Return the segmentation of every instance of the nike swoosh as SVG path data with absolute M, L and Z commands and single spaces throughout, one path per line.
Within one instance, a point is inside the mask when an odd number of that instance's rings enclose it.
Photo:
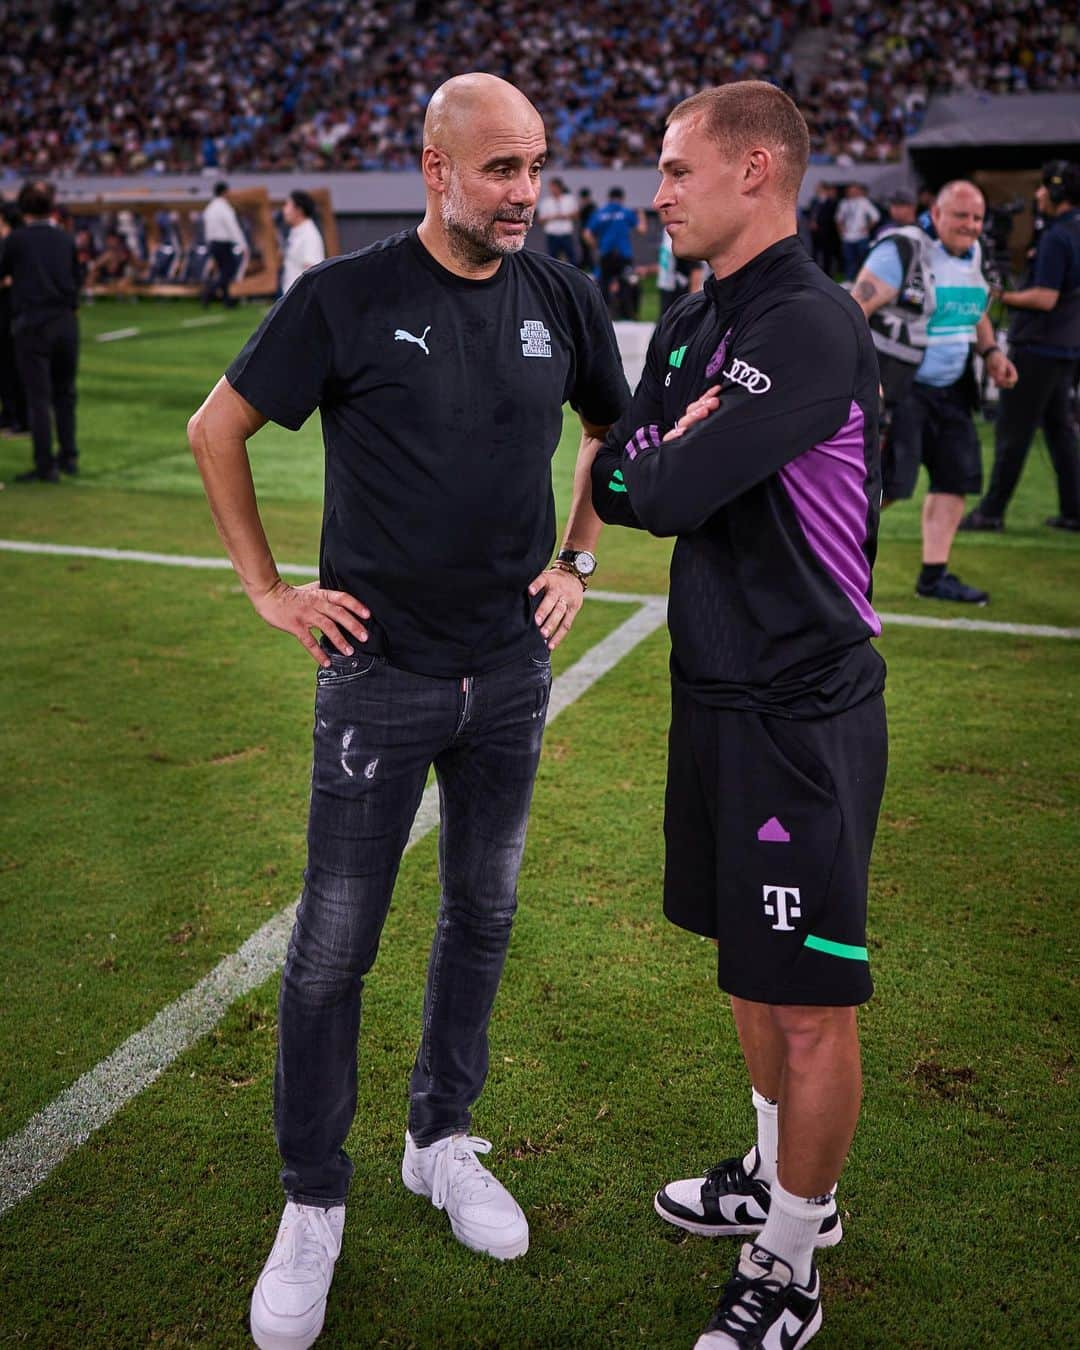
M 801 1322 L 793 1332 L 789 1333 L 786 1326 L 782 1326 L 780 1330 L 780 1344 L 783 1350 L 791 1350 L 798 1342 L 804 1328 Z
M 748 1205 L 744 1202 L 740 1202 L 736 1207 L 733 1218 L 733 1222 L 743 1225 L 752 1224 L 760 1224 L 764 1221 L 762 1216 L 752 1214 L 749 1209 Z

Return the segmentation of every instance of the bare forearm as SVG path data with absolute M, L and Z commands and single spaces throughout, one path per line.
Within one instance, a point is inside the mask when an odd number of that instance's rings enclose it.
M 1002 292 L 1000 298 L 1007 307 L 1048 312 L 1055 308 L 1061 292 L 1045 287 L 1032 287 L 1023 290 Z
M 898 291 L 888 285 L 864 267 L 856 277 L 851 293 L 853 298 L 859 305 L 868 319 L 874 312 L 896 299 Z
M 984 315 L 975 326 L 975 350 L 981 355 L 997 346 L 994 324 L 990 322 L 990 315 Z
M 236 572 L 249 598 L 254 602 L 268 593 L 280 579 L 259 514 L 247 450 L 247 438 L 259 428 L 250 424 L 261 419 L 245 418 L 235 405 L 239 400 L 222 380 L 188 424 L 189 442 L 201 476 L 216 528 Z
M 592 505 L 591 470 L 596 453 L 602 443 L 603 437 L 590 434 L 600 428 L 591 428 L 583 432 L 575 467 L 572 502 L 563 538 L 563 547 L 594 552 L 603 526 Z

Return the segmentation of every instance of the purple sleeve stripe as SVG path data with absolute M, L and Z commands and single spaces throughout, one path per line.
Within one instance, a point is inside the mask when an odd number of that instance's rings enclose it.
M 643 452 L 661 445 L 662 440 L 657 424 L 639 427 L 624 447 L 628 458 L 634 460 L 639 452 Z
M 780 475 L 808 543 L 823 567 L 835 581 L 874 635 L 881 633 L 881 625 L 867 597 L 870 584 L 870 567 L 865 552 L 868 503 L 866 495 L 865 426 L 862 410 L 852 401 L 848 420 L 827 442 L 819 443 L 781 469 Z

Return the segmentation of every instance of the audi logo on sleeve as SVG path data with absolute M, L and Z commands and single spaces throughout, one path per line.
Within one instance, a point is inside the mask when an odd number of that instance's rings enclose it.
M 730 368 L 722 373 L 724 378 L 742 386 L 751 394 L 761 394 L 767 392 L 771 387 L 771 378 L 761 371 L 738 358 L 734 358 Z

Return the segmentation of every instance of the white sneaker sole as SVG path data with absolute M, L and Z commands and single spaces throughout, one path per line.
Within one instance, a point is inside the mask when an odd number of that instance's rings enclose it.
M 523 1237 L 501 1244 L 483 1242 L 462 1231 L 452 1217 L 448 1216 L 453 1235 L 461 1243 L 469 1249 L 492 1257 L 498 1260 L 510 1260 L 522 1256 L 528 1251 L 529 1245 L 528 1231 Z M 403 1183 L 408 1190 L 414 1194 L 430 1200 L 431 1194 L 420 1176 L 407 1167 L 403 1160 L 401 1174 Z
M 714 1225 L 694 1222 L 672 1214 L 660 1204 L 660 1191 L 654 1197 L 654 1211 L 665 1221 L 695 1235 L 711 1238 L 760 1234 L 764 1227 L 764 1221 L 756 1224 L 742 1225 L 733 1224 L 725 1226 L 721 1229 Z M 842 1240 L 843 1233 L 841 1221 L 837 1218 L 836 1226 L 825 1233 L 819 1233 L 814 1247 L 819 1248 L 835 1246 Z
M 790 1350 L 799 1350 L 809 1342 L 821 1327 L 823 1319 L 820 1305 L 811 1319 L 800 1333 L 797 1340 L 791 1343 Z M 704 1333 L 695 1343 L 694 1350 L 713 1350 L 714 1346 L 731 1343 L 730 1338 L 722 1333 Z
M 260 1350 L 306 1350 L 313 1345 L 323 1330 L 325 1318 L 325 1303 L 315 1323 L 309 1324 L 302 1329 L 274 1326 L 284 1320 L 272 1314 L 265 1304 L 257 1285 L 252 1297 L 250 1312 L 250 1326 L 252 1338 Z

